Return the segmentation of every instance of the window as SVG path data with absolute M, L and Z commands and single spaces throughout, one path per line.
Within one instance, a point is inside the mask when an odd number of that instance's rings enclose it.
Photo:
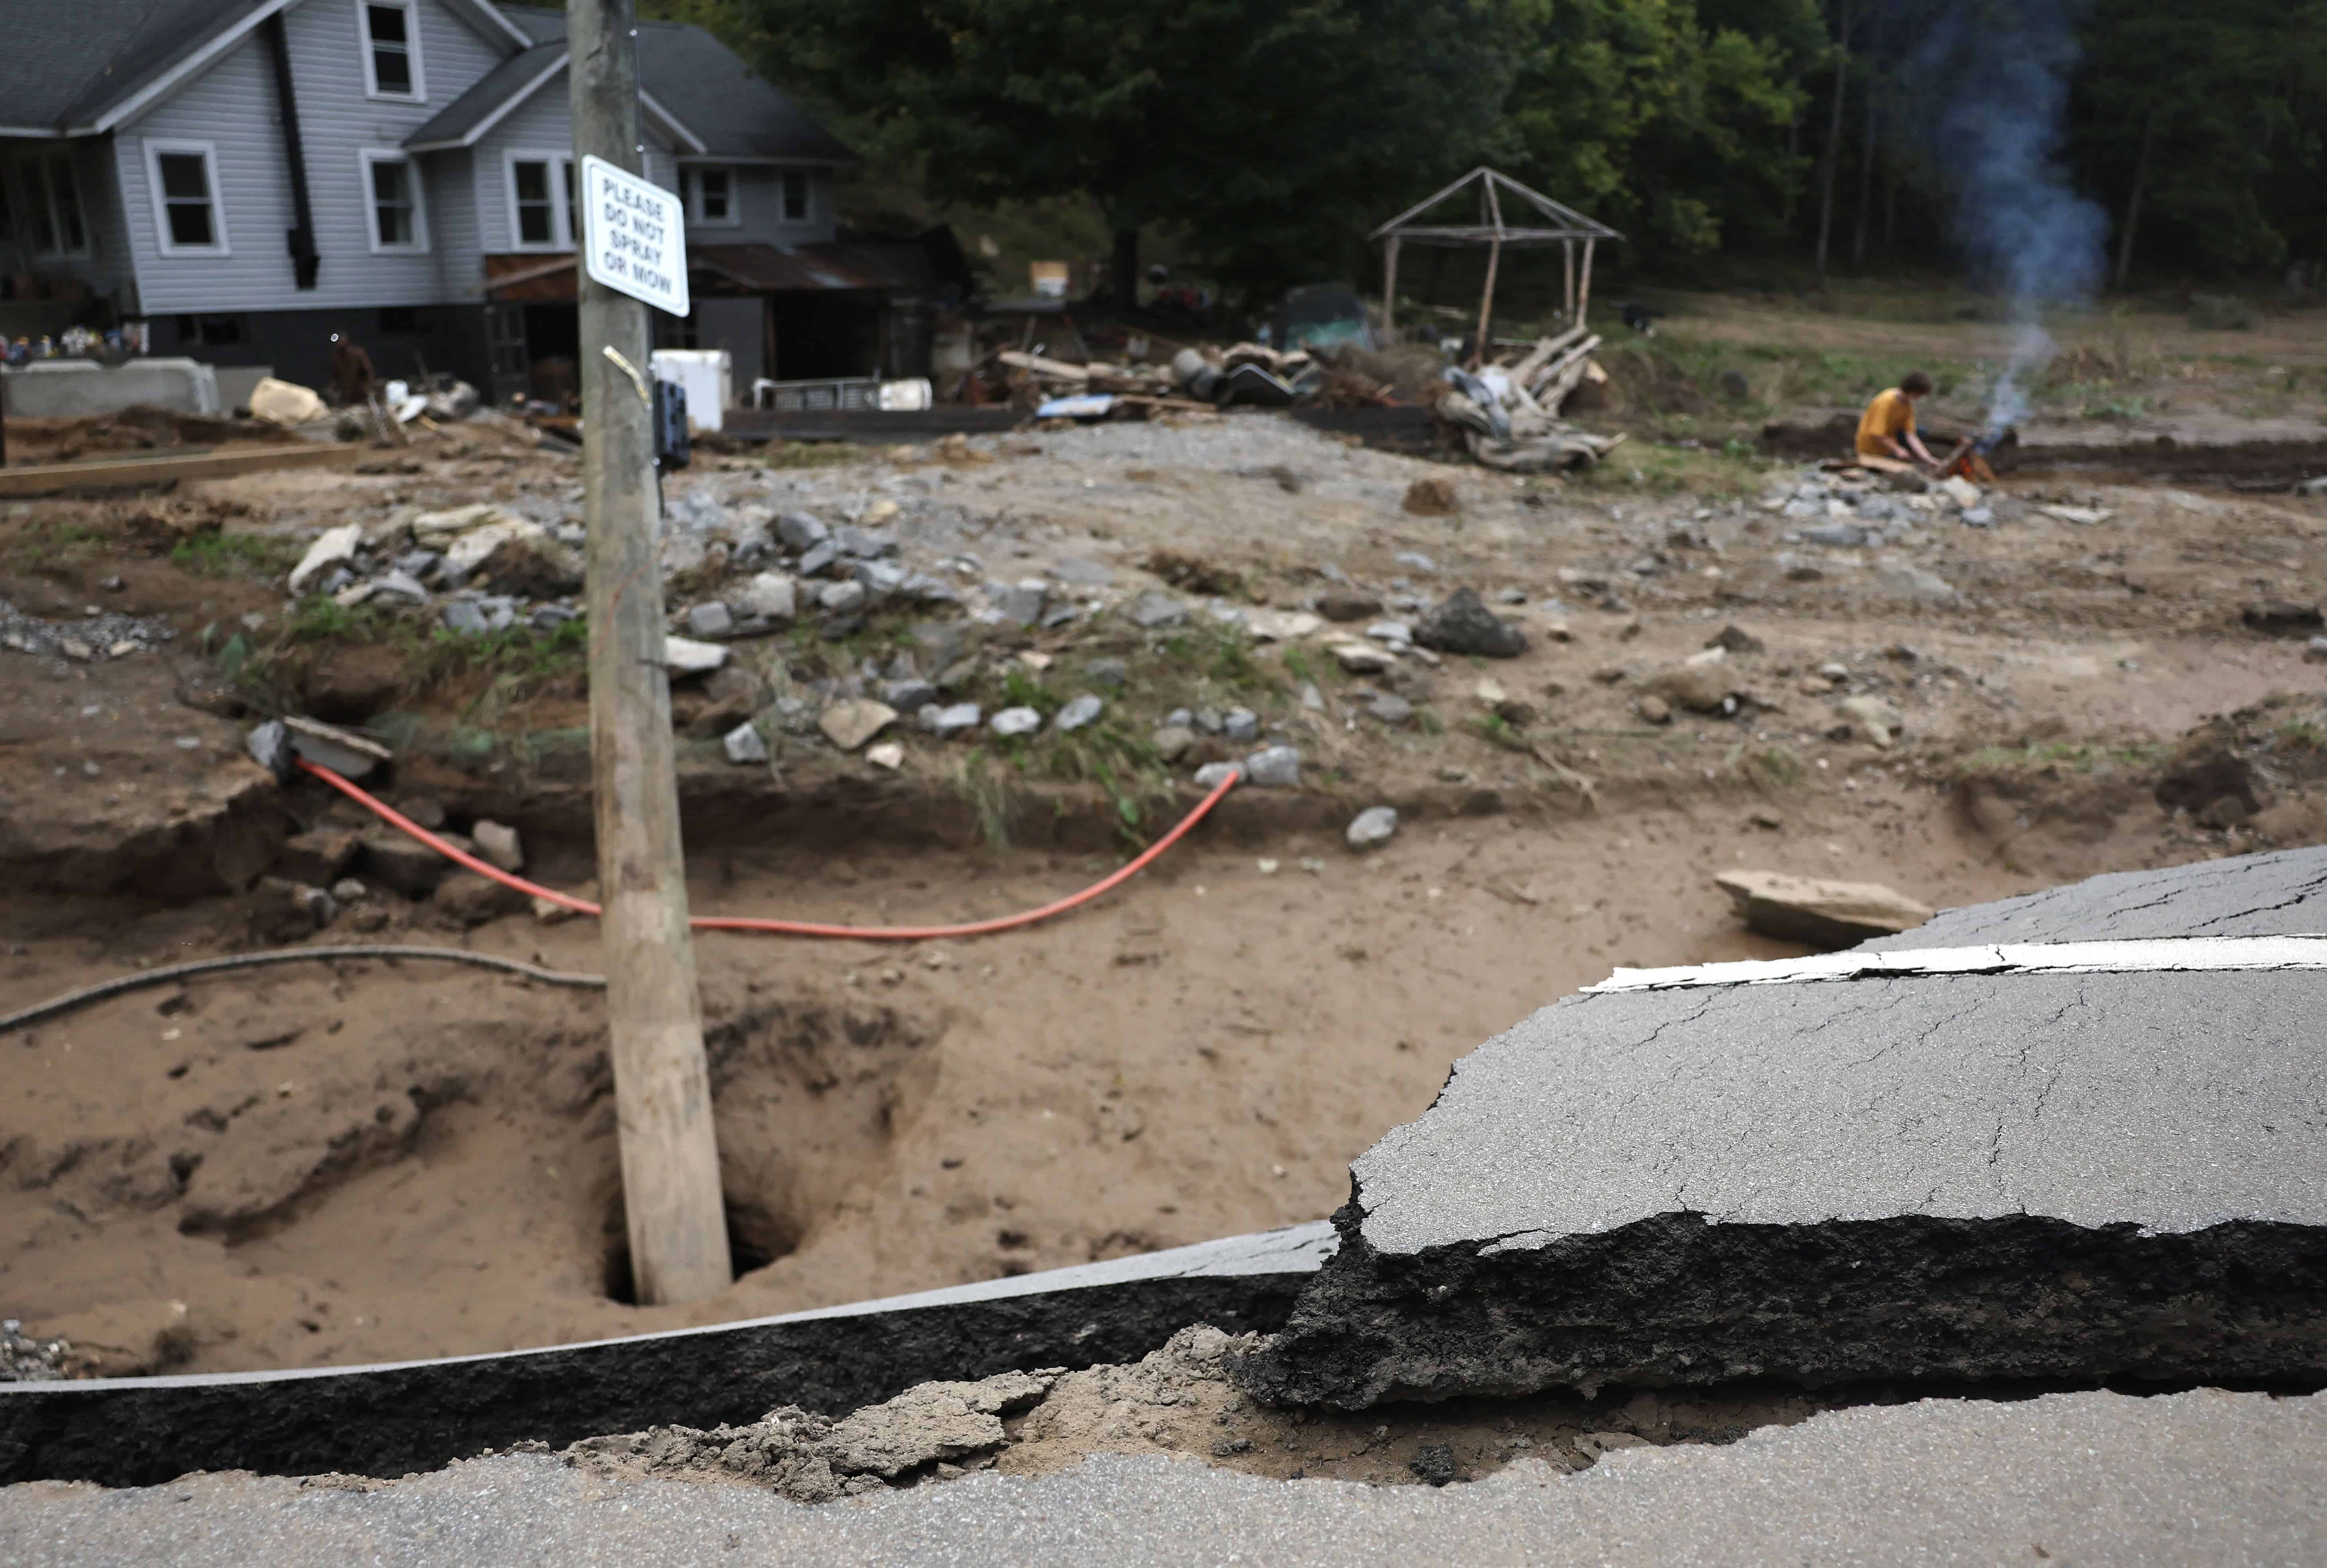
M 691 224 L 713 227 L 734 227 L 740 224 L 734 173 L 729 168 L 684 168 L 680 173 L 681 195 Z
M 427 242 L 416 164 L 400 154 L 386 150 L 367 150 L 361 154 L 368 205 L 371 220 L 371 248 L 376 252 L 425 250 Z
M 71 153 L 60 151 L 25 158 L 17 165 L 25 208 L 26 227 L 34 252 L 44 255 L 85 255 L 89 247 Z
M 804 222 L 809 219 L 809 177 L 805 172 L 785 172 L 781 177 L 782 219 L 787 222 Z
M 226 255 L 230 250 L 219 200 L 214 146 L 209 143 L 148 141 L 145 149 L 159 252 L 165 257 Z
M 245 341 L 241 317 L 235 315 L 190 315 L 178 317 L 178 339 L 181 346 L 211 347 L 241 343 Z
M 509 207 L 509 232 L 514 248 L 548 250 L 573 249 L 578 225 L 575 206 L 575 180 L 571 157 L 545 152 L 520 152 L 509 154 L 507 165 Z
M 363 45 L 367 90 L 371 97 L 421 100 L 425 97 L 419 49 L 416 0 L 357 0 Z

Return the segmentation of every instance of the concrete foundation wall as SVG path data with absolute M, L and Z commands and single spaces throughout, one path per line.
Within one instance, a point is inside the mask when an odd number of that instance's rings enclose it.
M 9 415 L 20 417 L 80 417 L 107 415 L 140 404 L 189 413 L 213 415 L 220 411 L 219 388 L 212 367 L 187 358 L 137 359 L 112 368 L 80 359 L 37 362 L 5 370 L 5 405 Z

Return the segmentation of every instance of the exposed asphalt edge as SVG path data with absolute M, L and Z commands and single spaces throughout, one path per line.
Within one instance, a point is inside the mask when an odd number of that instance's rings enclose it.
M 1338 1245 L 1328 1221 L 1125 1258 L 857 1303 L 704 1327 L 503 1353 L 367 1366 L 0 1385 L 0 1483 L 39 1479 L 92 1479 L 114 1486 L 152 1484 L 195 1469 L 397 1475 L 527 1440 L 557 1442 L 659 1424 L 746 1423 L 785 1403 L 838 1415 L 932 1379 L 974 1379 L 1013 1369 L 1136 1360 L 1194 1321 L 1235 1332 L 1276 1330 L 1288 1317 L 1294 1298 Z
M 2257 971 L 2327 969 L 2327 933 L 2268 937 L 2191 938 L 1977 945 L 1961 947 L 1881 951 L 1856 949 L 1793 959 L 1737 962 L 1649 969 L 1617 968 L 1608 980 L 1583 989 L 1588 994 L 1742 985 L 1966 975 Z

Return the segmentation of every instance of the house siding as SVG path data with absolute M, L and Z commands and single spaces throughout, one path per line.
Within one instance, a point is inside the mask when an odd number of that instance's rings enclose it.
M 809 169 L 809 217 L 805 222 L 785 222 L 781 216 L 781 167 L 760 164 L 732 165 L 740 207 L 740 223 L 732 227 L 689 226 L 687 235 L 690 244 L 743 244 L 796 245 L 831 242 L 836 237 L 834 184 L 828 170 Z
M 560 70 L 483 136 L 474 147 L 477 210 L 485 254 L 519 250 L 512 229 L 508 154 L 516 152 L 572 156 L 573 139 L 568 77 Z M 666 141 L 652 129 L 645 129 L 644 174 L 652 183 L 676 191 L 677 164 Z
M 425 155 L 424 177 L 430 203 L 438 299 L 448 302 L 473 302 L 482 299 L 482 250 L 476 160 L 472 151 L 463 149 Z
M 426 304 L 444 299 L 444 278 L 435 248 L 444 215 L 430 159 L 418 160 L 430 248 L 421 252 L 377 254 L 371 249 L 364 148 L 392 148 L 502 58 L 502 51 L 434 0 L 419 0 L 417 17 L 425 102 L 379 100 L 367 97 L 355 0 L 305 0 L 284 14 L 320 263 L 315 289 L 297 291 L 285 240 L 294 215 L 270 59 L 262 40 L 248 39 L 201 76 L 118 136 L 118 170 L 143 308 L 150 313 L 350 308 Z M 230 256 L 164 257 L 155 229 L 144 145 L 156 138 L 213 143 Z

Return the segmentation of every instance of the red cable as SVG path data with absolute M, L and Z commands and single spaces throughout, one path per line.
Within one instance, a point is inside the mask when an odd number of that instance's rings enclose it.
M 864 928 L 741 917 L 695 917 L 689 921 L 693 929 L 880 941 L 908 941 L 973 937 L 1030 926 L 1082 905 L 1117 887 L 1156 860 L 1203 817 L 1242 778 L 1239 770 L 1225 779 L 1183 819 L 1136 857 L 1093 886 L 1039 908 L 996 919 L 949 926 Z M 603 913 L 599 905 L 517 877 L 462 850 L 405 817 L 333 770 L 301 758 L 296 765 L 358 802 L 392 826 L 461 865 L 500 883 L 574 911 L 596 917 Z

